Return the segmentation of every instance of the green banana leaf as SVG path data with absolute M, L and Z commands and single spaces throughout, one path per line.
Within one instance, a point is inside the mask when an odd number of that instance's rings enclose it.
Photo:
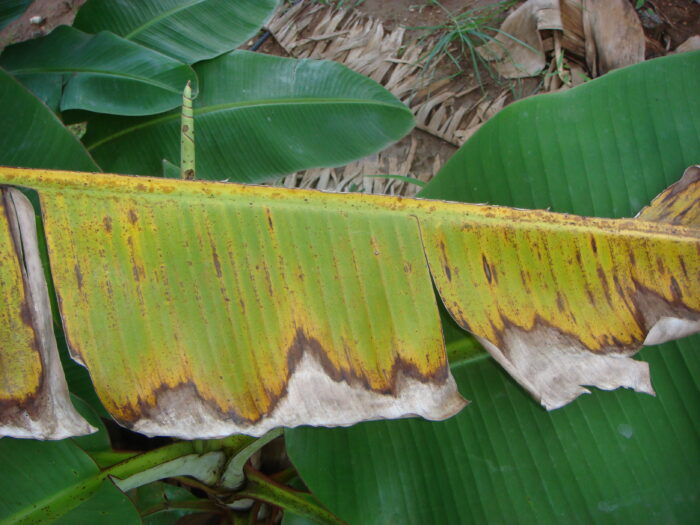
M 47 36 L 10 46 L 0 56 L 0 66 L 20 80 L 28 79 L 28 87 L 53 82 L 56 73 L 72 75 L 64 88 L 60 104 L 60 110 L 81 109 L 95 112 L 122 115 L 147 115 L 164 112 L 180 105 L 182 89 L 189 80 L 196 92 L 197 79 L 192 69 L 183 63 L 150 49 L 107 32 L 90 35 L 68 26 L 59 26 Z M 48 97 L 42 88 L 39 95 L 46 99 L 54 97 L 53 90 Z
M 405 135 L 413 126 L 413 116 L 405 106 L 377 83 L 334 62 L 288 59 L 239 51 L 194 66 L 201 82 L 201 93 L 195 101 L 197 177 L 201 179 L 253 182 L 311 167 L 339 165 L 380 150 Z M 179 112 L 175 112 L 146 118 L 125 118 L 98 116 L 90 121 L 83 141 L 102 168 L 111 172 L 161 176 L 164 159 L 179 166 Z
M 100 470 L 87 453 L 72 439 L 46 442 L 5 438 L 0 441 L 0 455 L 3 459 L 3 474 L 0 478 L 0 490 L 4 496 L 0 500 L 0 522 L 17 524 L 32 523 L 56 523 L 69 524 L 98 522 L 107 525 L 134 525 L 142 523 L 138 513 L 127 497 L 111 481 L 100 476 Z
M 0 133 L 0 164 L 19 167 L 72 169 L 84 171 L 99 171 L 98 167 L 81 143 L 63 125 L 53 112 L 35 97 L 15 79 L 0 68 L 0 100 L 7 101 L 0 115 L 0 126 L 7 132 Z
M 0 29 L 3 28 L 21 15 L 27 8 L 31 4 L 31 0 L 4 0 L 0 5 Z
M 271 16 L 279 0 L 202 0 L 195 2 L 188 0 L 124 0 L 117 2 L 113 0 L 89 0 L 80 10 L 74 22 L 74 27 L 89 33 L 109 31 L 188 64 L 215 57 L 236 48 L 252 37 Z
M 352 524 L 423 523 L 694 523 L 700 506 L 700 424 L 697 416 L 700 405 L 700 338 L 696 336 L 642 351 L 639 356 L 650 363 L 657 398 L 635 395 L 627 391 L 595 392 L 556 412 L 543 412 L 491 359 L 477 357 L 452 369 L 461 392 L 474 403 L 447 422 L 399 421 L 363 423 L 348 429 L 298 429 L 286 431 L 287 451 L 306 484 L 331 511 Z M 611 73 L 566 93 L 531 98 L 509 106 L 475 134 L 420 195 L 524 207 L 551 207 L 558 211 L 614 217 L 632 216 L 689 165 L 700 162 L 700 53 L 688 53 L 645 63 Z

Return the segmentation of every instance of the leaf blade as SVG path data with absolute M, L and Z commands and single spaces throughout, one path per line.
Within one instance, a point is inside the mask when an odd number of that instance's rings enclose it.
M 189 80 L 196 86 L 197 79 L 191 68 L 171 58 L 107 32 L 92 36 L 68 26 L 60 26 L 45 37 L 17 44 L 6 49 L 0 58 L 0 65 L 20 79 L 37 75 L 74 74 L 65 87 L 61 101 L 61 110 L 82 109 L 97 112 L 126 115 L 145 115 L 163 112 L 179 106 L 181 89 Z
M 197 145 L 198 178 L 213 180 L 229 179 L 241 182 L 253 182 L 305 168 L 341 164 L 376 151 L 403 136 L 413 126 L 413 118 L 408 109 L 379 85 L 336 63 L 287 59 L 244 52 L 235 52 L 195 67 L 203 85 L 199 96 L 193 103 L 198 134 Z M 179 166 L 179 152 L 177 145 L 179 113 L 175 112 L 163 116 L 141 119 L 99 118 L 90 123 L 84 142 L 102 167 L 110 171 L 158 176 L 161 172 L 163 158 Z
M 208 0 L 195 2 L 183 0 L 174 0 L 167 2 L 145 1 L 135 1 L 115 3 L 108 0 L 90 0 L 79 11 L 74 24 L 76 28 L 91 33 L 110 31 L 189 64 L 215 57 L 236 48 L 253 36 L 256 32 L 271 16 L 278 2 L 274 0 L 255 1 L 251 0 L 232 2 L 224 0 Z

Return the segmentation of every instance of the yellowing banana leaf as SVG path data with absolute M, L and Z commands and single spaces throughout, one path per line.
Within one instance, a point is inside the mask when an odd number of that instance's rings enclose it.
M 56 439 L 89 433 L 94 430 L 75 410 L 71 404 L 54 336 L 48 293 L 38 249 L 34 211 L 27 198 L 15 188 L 1 188 L 0 196 L 0 293 L 4 307 L 0 311 L 0 434 L 18 437 L 32 437 L 44 439 Z
M 694 220 L 644 220 L 674 215 L 695 217 L 700 169 L 692 168 L 636 219 L 593 219 L 553 213 L 415 199 L 81 173 L 0 168 L 0 183 L 39 191 L 53 279 L 72 356 L 88 368 L 102 402 L 117 421 L 142 433 L 190 438 L 216 437 L 238 432 L 259 435 L 276 426 L 351 424 L 362 420 L 416 415 L 444 420 L 465 406 L 447 366 L 432 280 L 452 317 L 480 338 L 505 369 L 548 408 L 560 407 L 585 391 L 582 384 L 611 389 L 621 386 L 652 394 L 647 365 L 629 358 L 640 347 L 700 330 L 700 232 Z

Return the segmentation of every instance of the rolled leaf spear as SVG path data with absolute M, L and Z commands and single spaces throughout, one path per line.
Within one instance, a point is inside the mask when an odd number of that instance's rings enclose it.
M 622 386 L 653 394 L 647 364 L 630 358 L 644 344 L 655 344 L 700 331 L 700 167 L 695 166 L 633 219 L 601 219 L 491 206 L 357 194 L 338 194 L 222 183 L 10 168 L 0 168 L 0 184 L 33 188 L 40 194 L 52 275 L 71 356 L 89 369 L 101 402 L 118 422 L 144 434 L 209 439 L 236 433 L 260 435 L 277 426 L 346 425 L 369 419 L 420 416 L 430 419 L 449 418 L 465 405 L 447 364 L 433 283 L 450 314 L 463 328 L 473 333 L 500 364 L 547 409 L 560 407 L 588 391 L 582 384 L 610 390 Z M 88 430 L 64 425 L 71 408 L 54 369 L 49 374 L 44 346 L 31 343 L 51 312 L 35 308 L 31 294 L 8 302 L 7 314 L 0 318 L 0 348 L 12 348 L 14 368 L 0 375 L 0 433 L 54 439 Z M 33 222 L 7 227 L 7 207 L 0 220 L 12 242 L 0 245 L 0 294 L 13 299 L 18 283 L 43 279 L 43 272 L 23 275 L 31 251 Z M 34 399 L 57 400 L 48 410 Z
M 196 179 L 195 162 L 195 148 L 194 123 L 192 101 L 192 93 L 190 81 L 188 81 L 183 92 L 183 101 L 181 113 L 181 133 L 180 137 L 181 147 L 180 175 L 181 179 L 192 180 Z

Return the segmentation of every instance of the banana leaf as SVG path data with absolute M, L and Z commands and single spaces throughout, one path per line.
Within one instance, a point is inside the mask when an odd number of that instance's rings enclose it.
M 509 373 L 548 409 L 562 406 L 587 391 L 581 384 L 613 389 L 622 386 L 652 394 L 648 367 L 630 358 L 642 344 L 655 344 L 700 330 L 700 277 L 693 269 L 699 264 L 700 216 L 694 208 L 700 189 L 700 167 L 695 167 L 649 205 L 637 219 L 615 220 L 416 199 L 316 192 L 205 182 L 6 168 L 0 169 L 0 183 L 38 190 L 54 285 L 71 357 L 88 368 L 105 408 L 119 423 L 145 434 L 211 439 L 237 433 L 260 435 L 278 426 L 347 425 L 363 420 L 416 415 L 442 421 L 465 406 L 449 372 L 432 281 L 449 313 L 484 343 Z M 2 323 L 8 362 L 19 363 L 3 382 L 5 434 L 53 438 L 81 430 L 52 429 L 70 410 L 40 402 L 39 393 L 61 405 L 61 392 L 42 394 L 53 383 L 29 379 L 52 374 L 41 366 L 56 349 L 14 340 L 22 323 L 30 341 L 51 318 L 35 289 L 45 284 L 31 271 L 36 233 L 18 191 L 6 187 L 5 211 L 9 228 L 3 252 L 4 291 L 11 307 Z M 20 412 L 25 399 L 38 414 Z M 54 425 L 46 430 L 34 430 L 35 421 Z M 26 282 L 27 298 L 15 293 Z M 22 363 L 41 355 L 41 364 Z M 28 319 L 22 313 L 27 305 L 33 313 Z
M 0 134 L 0 163 L 4 165 L 41 168 L 71 169 L 87 171 L 99 171 L 98 167 L 81 143 L 63 125 L 52 111 L 4 70 L 0 68 L 0 99 L 13 102 L 6 104 L 0 115 L 0 125 L 4 129 L 13 131 Z
M 397 421 L 364 423 L 349 429 L 298 429 L 286 431 L 287 451 L 307 485 L 329 509 L 350 523 L 372 524 L 395 523 L 693 523 L 697 517 L 700 499 L 700 427 L 696 415 L 700 407 L 700 338 L 696 336 L 640 352 L 641 360 L 650 364 L 656 398 L 634 395 L 628 391 L 594 392 L 555 412 L 544 412 L 485 354 L 453 368 L 460 391 L 474 400 L 470 406 L 448 422 Z M 565 93 L 539 96 L 512 104 L 483 126 L 462 148 L 420 195 L 427 197 L 489 203 L 608 217 L 632 216 L 689 165 L 700 161 L 700 53 L 690 53 L 656 60 L 620 70 Z
M 254 35 L 270 17 L 278 4 L 278 0 L 206 0 L 195 2 L 188 0 L 124 0 L 117 2 L 110 0 L 89 0 L 79 11 L 73 26 L 88 33 L 108 31 L 145 46 L 188 64 L 215 57 L 238 47 Z
M 60 110 L 79 109 L 103 113 L 123 115 L 147 115 L 162 112 L 180 106 L 182 89 L 189 80 L 196 92 L 197 79 L 192 69 L 183 63 L 108 32 L 90 35 L 68 26 L 59 26 L 47 36 L 13 45 L 5 49 L 0 58 L 0 65 L 19 80 L 28 79 L 27 87 L 39 86 L 41 94 L 49 91 L 51 99 L 55 91 L 44 89 L 54 81 L 57 74 L 71 75 L 62 92 Z
M 196 153 L 198 179 L 253 182 L 311 167 L 339 165 L 380 150 L 405 135 L 413 126 L 413 115 L 403 104 L 378 84 L 334 62 L 288 59 L 247 52 L 238 51 L 194 66 L 202 85 L 199 97 L 193 101 L 197 130 Z M 179 166 L 179 111 L 143 118 L 127 118 L 100 116 L 90 120 L 83 142 L 103 169 L 111 172 L 161 176 L 164 160 Z

